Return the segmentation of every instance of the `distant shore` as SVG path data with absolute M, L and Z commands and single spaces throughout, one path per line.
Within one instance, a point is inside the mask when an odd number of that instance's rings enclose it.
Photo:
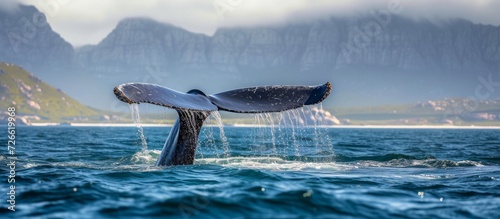
M 500 126 L 473 126 L 475 125 L 467 126 L 433 125 L 335 125 L 325 126 L 319 125 L 315 127 L 322 128 L 355 129 L 500 129 Z M 82 127 L 134 127 L 138 126 L 134 123 L 32 123 L 27 126 L 59 126 Z M 274 126 L 268 125 L 242 124 L 224 124 L 224 127 L 231 127 L 242 128 L 246 127 L 253 128 L 277 127 L 277 125 Z M 141 126 L 144 127 L 171 127 L 173 124 L 164 124 L 142 123 Z M 204 126 L 211 127 L 217 127 L 218 125 L 211 124 Z M 307 127 L 313 127 L 315 126 L 304 126 Z

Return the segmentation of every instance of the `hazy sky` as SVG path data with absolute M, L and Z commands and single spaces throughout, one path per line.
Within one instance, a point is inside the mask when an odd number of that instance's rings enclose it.
M 494 0 L 357 0 L 218 0 L 97 0 L 1 0 L 0 7 L 11 7 L 12 3 L 18 2 L 33 5 L 46 14 L 53 29 L 69 42 L 76 46 L 88 44 L 96 44 L 106 36 L 116 25 L 122 19 L 128 17 L 149 17 L 159 21 L 176 25 L 191 31 L 210 35 L 214 33 L 217 28 L 222 26 L 265 25 L 328 17 L 334 15 L 338 16 L 364 13 L 368 13 L 372 10 L 387 10 L 390 4 L 401 4 L 401 15 L 416 18 L 435 19 L 462 18 L 478 23 L 500 25 L 500 1 Z

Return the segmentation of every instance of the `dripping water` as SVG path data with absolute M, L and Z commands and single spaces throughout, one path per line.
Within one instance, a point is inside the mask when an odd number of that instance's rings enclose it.
M 283 112 L 280 112 L 276 113 L 278 123 L 277 126 L 278 130 L 276 138 L 277 138 L 277 144 L 280 145 L 286 145 L 285 138 L 286 140 L 286 132 L 283 131 L 282 126 L 283 125 L 282 123 L 284 120 L 284 116 Z M 277 153 L 285 154 L 285 151 L 286 147 L 280 147 L 281 149 L 281 151 L 278 150 Z M 281 138 L 281 143 L 280 141 Z
M 277 155 L 276 142 L 275 134 L 275 130 L 273 116 L 269 113 L 264 113 L 265 117 L 269 123 L 270 127 L 269 127 L 270 129 L 272 145 L 272 155 Z
M 147 143 L 146 138 L 144 134 L 144 129 L 143 131 L 142 123 L 140 118 L 139 105 L 137 104 L 129 104 L 129 106 L 132 118 L 135 124 L 138 129 L 138 134 L 140 138 L 142 147 L 142 150 L 145 151 L 147 150 Z
M 329 152 L 331 153 L 329 159 L 332 160 L 333 160 L 334 153 L 334 149 L 333 144 L 329 136 L 325 133 L 324 133 L 325 138 L 322 140 L 324 141 L 320 142 L 326 145 L 327 145 L 328 149 Z M 320 125 L 322 126 L 326 125 L 326 121 L 322 117 L 318 115 L 318 119 L 321 121 Z M 323 111 L 323 107 L 322 103 L 319 103 L 318 109 L 321 113 Z M 327 129 L 323 129 L 325 128 L 321 129 L 325 132 L 326 132 Z
M 308 155 L 303 159 L 307 160 L 309 156 L 315 157 L 319 157 L 323 160 L 327 160 L 332 161 L 334 155 L 332 141 L 331 143 L 328 130 L 322 126 L 327 125 L 321 105 L 315 106 L 306 106 L 301 108 L 275 113 L 263 113 L 254 115 L 254 127 L 252 131 L 255 146 L 252 149 L 262 156 L 264 151 L 267 156 L 284 156 L 293 159 L 302 159 L 301 156 Z M 272 149 L 266 148 L 262 142 L 267 142 L 272 145 Z
M 286 116 L 287 116 L 289 121 L 289 125 L 291 128 L 292 132 L 291 136 L 292 140 L 292 145 L 294 148 L 298 147 L 297 144 L 297 142 L 295 128 L 294 121 L 295 121 L 292 116 L 290 111 L 286 111 Z M 296 152 L 297 154 L 297 151 Z
M 224 157 L 226 157 L 226 158 L 230 156 L 230 151 L 229 144 L 225 135 L 224 129 L 224 125 L 223 125 L 220 113 L 217 111 L 215 111 L 211 113 L 211 116 L 213 116 L 217 122 L 217 123 L 219 130 L 219 135 L 222 142 L 222 145 L 224 153 Z
M 312 122 L 313 120 L 314 134 L 314 138 L 315 150 L 314 148 L 315 153 L 319 153 L 320 151 L 319 144 L 320 138 L 320 134 L 318 130 L 318 120 L 320 120 L 318 111 L 316 109 L 315 111 L 313 107 L 307 107 L 308 111 L 309 109 L 309 114 L 311 117 Z
M 200 148 L 196 150 L 200 152 L 200 155 L 203 159 L 203 155 L 201 152 L 202 150 L 201 147 L 206 147 L 208 152 L 208 150 L 212 150 L 216 158 L 220 158 L 218 151 L 217 145 L 215 141 L 213 126 L 215 120 L 211 114 L 205 121 L 202 130 L 203 138 L 200 138 L 201 141 L 203 139 L 203 141 L 199 146 Z
M 295 130 L 295 125 L 298 129 L 300 122 L 299 124 L 299 119 L 301 119 L 301 118 L 297 110 L 298 109 L 294 109 L 289 111 L 289 116 L 292 121 L 291 115 L 292 116 L 293 116 L 295 123 L 291 122 L 292 129 Z M 295 156 L 299 157 L 300 156 L 299 145 L 297 141 L 296 142 L 295 132 L 294 130 L 293 137 L 294 135 L 294 139 L 293 148 L 294 148 Z M 298 134 L 300 135 L 300 131 Z
M 255 155 L 271 157 L 276 156 L 284 156 L 290 159 L 302 159 L 301 156 L 306 155 L 320 156 L 324 158 L 332 160 L 334 155 L 333 150 L 333 145 L 328 134 L 328 129 L 323 128 L 327 121 L 324 118 L 322 104 L 315 106 L 307 106 L 303 108 L 295 109 L 277 113 L 266 113 L 254 114 L 254 127 L 251 131 L 253 136 L 254 142 L 252 149 Z M 212 156 L 219 159 L 230 157 L 230 147 L 224 129 L 220 113 L 215 111 L 208 117 L 202 130 L 203 139 L 202 137 L 198 143 L 198 158 L 203 158 L 208 156 L 202 152 L 211 151 L 206 149 L 213 149 L 214 153 L 208 157 Z M 129 104 L 132 117 L 137 128 L 143 151 L 147 150 L 147 142 L 140 117 L 138 104 Z M 219 128 L 218 137 L 214 128 Z M 310 144 L 302 148 L 302 143 Z M 221 145 L 215 140 L 219 137 Z M 201 146 L 207 147 L 202 151 Z M 302 141 L 310 141 L 310 143 Z

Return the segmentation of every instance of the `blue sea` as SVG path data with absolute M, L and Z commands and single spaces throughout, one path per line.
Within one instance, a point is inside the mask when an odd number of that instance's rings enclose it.
M 420 218 L 500 218 L 500 130 L 474 129 L 347 129 L 316 127 L 224 127 L 223 132 L 217 127 L 204 127 L 201 134 L 195 164 L 186 166 L 158 167 L 154 166 L 170 127 L 144 127 L 147 145 L 143 144 L 136 127 L 16 127 L 15 212 L 8 211 L 9 173 L 7 149 L 7 127 L 4 126 L 6 135 L 0 137 L 3 147 L 0 159 L 2 183 L 0 187 L 1 199 L 0 218 Z

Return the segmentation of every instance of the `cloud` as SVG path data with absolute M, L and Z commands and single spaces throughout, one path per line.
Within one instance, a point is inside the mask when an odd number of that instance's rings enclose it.
M 79 46 L 87 44 L 96 44 L 112 31 L 113 29 L 120 20 L 130 17 L 149 17 L 159 21 L 179 26 L 194 32 L 210 34 L 216 30 L 217 18 L 210 1 L 199 1 L 195 0 L 173 1 L 147 0 L 142 1 L 130 0 L 101 1 L 97 0 L 48 0 L 44 1 L 30 0 L 17 0 L 22 3 L 33 5 L 46 14 L 47 18 L 53 29 L 74 45 Z
M 373 10 L 387 10 L 393 4 L 399 4 L 403 10 L 399 14 L 403 16 L 411 17 L 417 19 L 450 19 L 459 18 L 469 20 L 476 23 L 500 25 L 500 13 L 497 12 L 500 7 L 500 1 L 490 0 L 479 0 L 475 1 L 463 0 L 441 0 L 437 1 L 433 0 L 338 0 L 334 1 L 328 0 L 289 0 L 284 3 L 281 1 L 253 1 L 247 0 L 230 12 L 222 25 L 232 26 L 236 26 L 244 24 L 253 25 L 264 25 L 270 23 L 278 23 L 290 21 L 317 19 L 333 16 L 348 16 L 368 13 Z
M 500 15 L 497 11 L 500 6 L 500 1 L 488 0 L 471 1 L 467 0 L 363 0 L 289 0 L 285 1 L 277 0 L 174 0 L 167 1 L 159 0 L 145 0 L 141 1 L 129 0 L 109 0 L 105 1 L 95 0 L 16 0 L 20 2 L 33 5 L 46 14 L 53 29 L 74 45 L 96 44 L 106 36 L 116 25 L 121 20 L 128 17 L 149 17 L 159 21 L 179 26 L 191 31 L 210 35 L 214 33 L 218 27 L 270 25 L 325 18 L 331 16 L 346 16 L 367 13 L 373 10 L 386 10 L 389 4 L 398 3 L 403 7 L 400 15 L 420 19 L 438 19 L 461 18 L 477 23 L 500 25 Z M 2 0 L 0 6 L 11 7 L 13 0 Z

